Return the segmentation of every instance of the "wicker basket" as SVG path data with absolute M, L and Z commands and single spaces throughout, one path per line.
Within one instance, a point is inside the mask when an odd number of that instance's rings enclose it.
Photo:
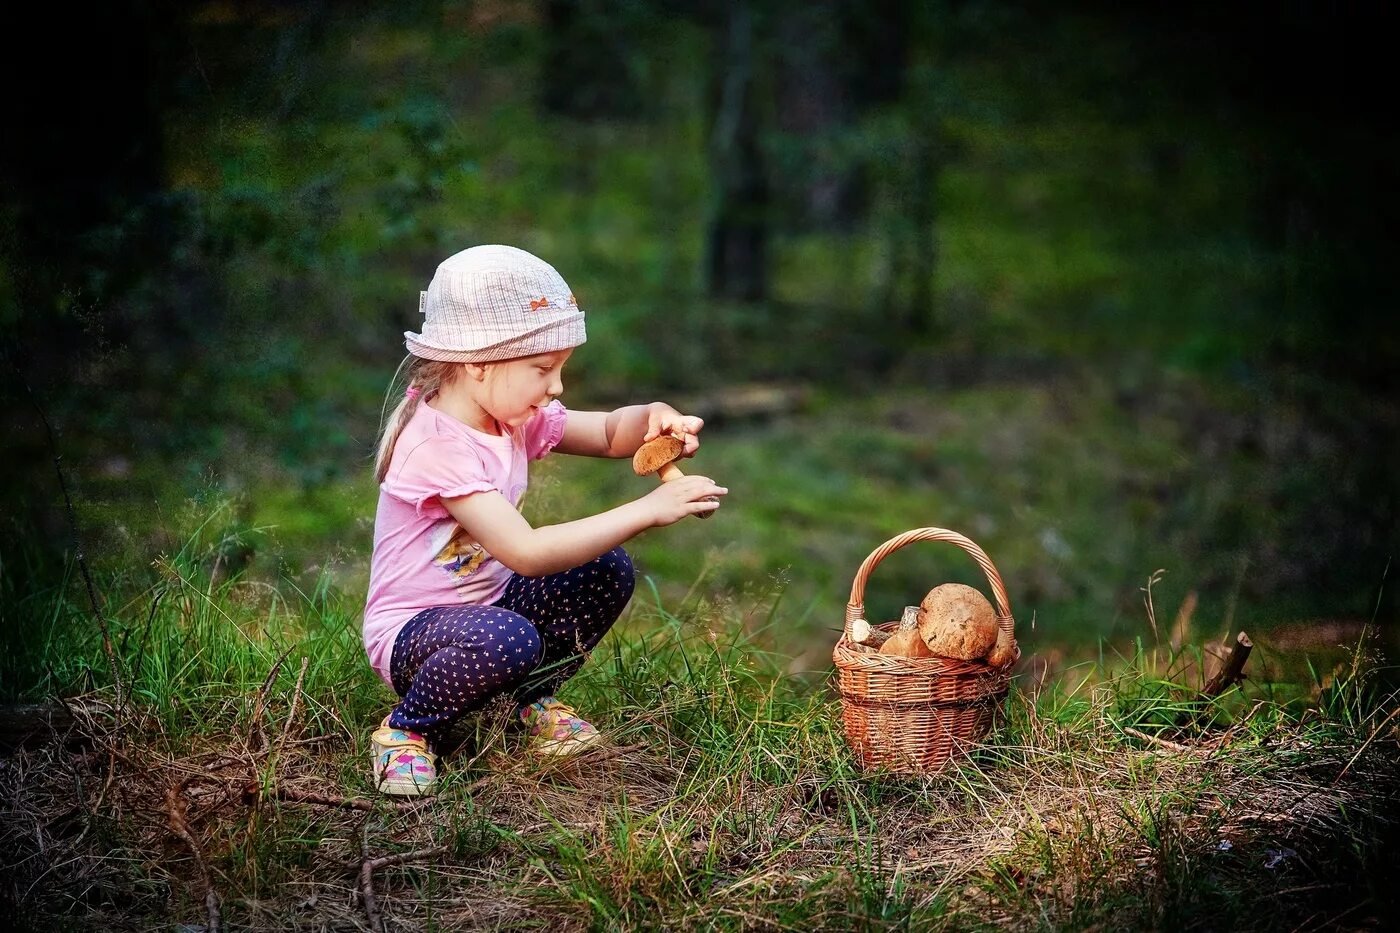
M 938 771 L 956 755 L 966 754 L 986 736 L 1006 696 L 1013 662 L 995 668 L 982 661 L 963 661 L 947 658 L 913 658 L 884 655 L 851 641 L 851 624 L 864 616 L 864 590 L 872 570 L 892 552 L 917 541 L 945 541 L 964 549 L 984 571 L 993 591 L 999 628 L 1010 634 L 1015 627 L 1003 581 L 992 562 L 978 545 L 959 533 L 939 528 L 920 528 L 903 533 L 882 544 L 866 558 L 855 577 L 846 611 L 844 632 L 833 651 L 847 739 L 864 767 L 914 775 Z M 887 631 L 899 627 L 897 621 L 875 627 Z

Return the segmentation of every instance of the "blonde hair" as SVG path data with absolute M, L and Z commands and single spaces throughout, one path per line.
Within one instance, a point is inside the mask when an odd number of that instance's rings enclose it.
M 407 359 L 407 373 L 404 394 L 400 395 L 394 411 L 381 421 L 381 430 L 375 464 L 376 483 L 383 483 L 388 470 L 395 444 L 402 431 L 422 403 L 438 393 L 444 387 L 453 383 L 461 371 L 462 363 L 436 361 L 410 355 Z M 387 411 L 389 398 L 394 393 L 398 378 L 397 371 L 384 406 Z M 417 388 L 416 394 L 407 391 Z

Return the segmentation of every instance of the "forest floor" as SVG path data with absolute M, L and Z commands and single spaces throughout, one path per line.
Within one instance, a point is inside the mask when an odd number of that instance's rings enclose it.
M 609 734 L 608 746 L 567 761 L 532 758 L 496 710 L 466 724 L 434 797 L 407 801 L 374 794 L 367 734 L 387 706 L 388 693 L 355 658 L 355 608 L 329 590 L 307 592 L 299 608 L 185 553 L 165 562 L 170 585 L 111 612 L 111 623 L 137 633 L 113 644 L 114 682 L 65 699 L 54 720 L 0 759 L 0 863 L 11 928 L 44 929 L 581 929 L 1379 929 L 1394 923 L 1400 817 L 1400 704 L 1380 687 L 1369 641 L 1308 698 L 1288 698 L 1250 681 L 1211 701 L 1199 698 L 1204 657 L 1166 646 L 1079 667 L 1046 682 L 1022 672 L 992 735 L 968 757 L 924 778 L 862 772 L 843 739 L 839 698 L 820 675 L 788 673 L 791 660 L 757 646 L 763 631 L 785 623 L 779 604 L 716 604 L 698 593 L 676 603 L 641 596 L 564 694 Z M 267 620 L 280 618 L 281 637 L 265 638 Z

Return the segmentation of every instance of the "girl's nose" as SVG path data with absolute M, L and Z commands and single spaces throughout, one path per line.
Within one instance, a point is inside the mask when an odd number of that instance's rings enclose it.
M 549 395 L 553 398 L 557 398 L 561 396 L 563 391 L 562 380 L 556 376 L 552 381 L 549 388 Z

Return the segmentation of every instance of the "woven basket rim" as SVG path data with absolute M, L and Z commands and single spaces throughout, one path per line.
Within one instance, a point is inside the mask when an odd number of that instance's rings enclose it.
M 901 655 L 882 655 L 855 643 L 843 632 L 833 650 L 833 661 L 836 667 L 843 670 L 863 670 L 900 676 L 946 676 L 958 678 L 975 678 L 1006 676 L 1010 674 L 1010 667 L 994 667 L 982 659 L 968 661 L 940 656 L 926 657 L 909 657 Z M 899 623 L 883 623 L 875 628 L 884 630 Z

